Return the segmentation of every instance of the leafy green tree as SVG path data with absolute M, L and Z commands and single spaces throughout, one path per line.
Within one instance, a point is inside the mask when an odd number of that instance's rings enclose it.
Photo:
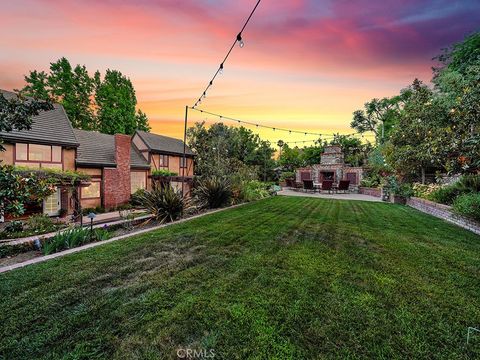
M 48 75 L 43 71 L 39 72 L 34 70 L 24 77 L 26 84 L 22 91 L 26 95 L 39 99 L 44 100 L 48 100 L 52 98 L 51 96 L 50 89 L 48 83 Z
M 344 154 L 345 163 L 349 164 L 353 166 L 361 166 L 365 164 L 367 160 L 369 154 L 372 148 L 370 143 L 363 144 L 360 139 L 349 135 L 345 135 L 335 134 L 333 139 L 330 141 L 330 145 L 340 145 Z
M 464 74 L 468 71 L 468 67 L 477 63 L 480 57 L 480 31 L 471 34 L 462 41 L 454 44 L 448 48 L 444 49 L 443 53 L 435 58 L 440 62 L 440 66 L 434 68 L 434 79 L 444 71 L 455 71 Z
M 276 162 L 272 159 L 274 151 L 269 142 L 263 141 L 255 134 L 250 130 L 243 127 L 238 128 L 225 125 L 221 123 L 216 123 L 207 128 L 204 123 L 196 123 L 194 126 L 189 128 L 187 132 L 187 141 L 190 147 L 197 155 L 195 159 L 197 175 L 212 176 L 228 176 L 241 173 L 246 176 L 261 179 L 271 179 L 273 175 L 273 170 Z
M 32 118 L 41 112 L 51 110 L 53 109 L 53 105 L 48 101 L 40 101 L 33 98 L 26 98 L 20 93 L 10 99 L 6 99 L 2 93 L 0 93 L 0 131 L 5 132 L 10 132 L 16 130 L 30 130 L 32 123 Z M 5 150 L 0 139 L 0 152 Z
M 50 99 L 61 104 L 64 108 L 73 126 L 80 129 L 91 130 L 96 128 L 95 119 L 91 99 L 93 95 L 94 85 L 93 79 L 89 75 L 85 66 L 77 65 L 74 69 L 66 58 L 63 57 L 56 62 L 50 64 L 50 73 L 32 71 L 25 77 L 26 85 L 22 90 L 28 95 L 36 97 L 40 99 Z
M 23 90 L 27 95 L 42 99 L 50 99 L 63 105 L 68 116 L 74 127 L 86 130 L 97 130 L 111 134 L 116 133 L 133 134 L 136 129 L 150 131 L 147 115 L 140 110 L 136 110 L 137 101 L 132 83 L 128 78 L 118 71 L 108 69 L 103 81 L 98 70 L 92 78 L 84 65 L 77 65 L 73 67 L 65 57 L 50 64 L 50 70 L 48 74 L 44 72 L 32 71 L 25 77 L 26 84 Z
M 302 157 L 303 163 L 307 166 L 313 165 L 315 164 L 319 164 L 321 159 L 321 154 L 322 154 L 324 150 L 324 146 L 319 140 L 315 145 L 309 146 L 303 148 Z
M 416 79 L 409 88 L 411 96 L 405 105 L 397 126 L 391 135 L 389 144 L 385 145 L 384 152 L 387 162 L 400 176 L 419 178 L 425 183 L 427 169 L 445 169 L 445 160 L 449 155 L 449 147 L 445 146 L 449 141 L 449 135 L 445 128 L 438 125 L 446 122 L 448 114 L 445 108 L 436 100 L 434 92 L 420 81 Z
M 137 130 L 139 130 L 149 132 L 151 129 L 147 116 L 143 111 L 139 109 L 137 112 L 136 117 L 136 124 Z
M 401 112 L 402 107 L 410 95 L 409 91 L 403 91 L 400 95 L 391 97 L 392 98 L 373 99 L 365 104 L 364 109 L 354 111 L 353 115 L 353 119 L 351 123 L 351 127 L 360 133 L 369 132 L 373 132 L 375 135 L 377 143 L 381 143 L 387 140 Z
M 137 128 L 137 124 L 136 109 L 137 101 L 134 89 L 131 80 L 118 71 L 108 69 L 102 81 L 98 70 L 95 75 L 96 89 L 95 98 L 98 109 L 97 115 L 99 131 L 103 133 L 110 134 L 120 133 L 132 135 Z
M 303 152 L 300 148 L 296 147 L 292 148 L 285 144 L 282 149 L 282 153 L 278 159 L 279 165 L 283 167 L 285 171 L 294 171 L 299 168 L 306 166 L 306 164 L 303 156 Z

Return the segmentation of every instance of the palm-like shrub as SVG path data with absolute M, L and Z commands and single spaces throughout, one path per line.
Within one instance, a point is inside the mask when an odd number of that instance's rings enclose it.
M 208 178 L 199 179 L 194 188 L 193 193 L 196 201 L 199 207 L 210 209 L 222 207 L 230 204 L 232 199 L 232 185 L 228 178 L 216 176 L 213 176 Z
M 151 191 L 145 191 L 138 196 L 138 200 L 142 207 L 143 207 L 152 214 L 154 218 L 162 223 L 165 222 L 173 221 L 181 217 L 182 215 L 189 207 L 187 199 L 182 196 L 180 191 L 175 190 L 170 186 L 165 186 L 155 185 Z

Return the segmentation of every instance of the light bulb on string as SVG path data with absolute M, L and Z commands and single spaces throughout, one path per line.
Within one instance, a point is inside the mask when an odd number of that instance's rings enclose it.
M 245 44 L 242 38 L 241 34 L 240 32 L 237 36 L 237 42 L 239 43 L 239 47 L 242 48 L 243 48 Z
M 220 75 L 222 75 L 224 70 L 224 65 L 225 64 L 221 63 L 218 73 Z

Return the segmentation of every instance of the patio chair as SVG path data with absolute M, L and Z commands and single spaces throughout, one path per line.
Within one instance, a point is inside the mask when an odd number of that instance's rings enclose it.
M 292 179 L 287 179 L 285 180 L 286 182 L 286 187 L 291 188 L 295 188 L 295 181 Z
M 324 180 L 322 183 L 321 190 L 324 191 L 328 191 L 328 193 L 333 192 L 333 181 L 331 180 Z
M 315 192 L 314 183 L 313 185 L 313 180 L 303 180 L 303 188 L 306 192 L 307 191 Z
M 350 181 L 348 180 L 341 180 L 339 183 L 337 191 L 343 191 L 345 193 L 349 191 L 349 187 Z

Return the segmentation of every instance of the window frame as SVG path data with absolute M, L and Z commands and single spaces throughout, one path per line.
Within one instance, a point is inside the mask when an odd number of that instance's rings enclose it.
M 133 173 L 142 173 L 144 177 L 144 188 L 142 189 L 146 190 L 147 188 L 148 177 L 148 173 L 147 171 L 137 170 L 131 170 L 130 173 L 130 181 L 132 185 L 132 183 L 131 178 Z M 131 195 L 132 194 L 136 191 L 140 189 L 141 188 L 139 188 L 132 192 L 132 186 L 130 188 Z
M 24 143 L 18 142 L 19 143 L 15 143 L 14 150 L 14 161 L 15 163 L 19 162 L 24 163 L 36 163 L 40 164 L 40 169 L 42 163 L 55 164 L 62 164 L 62 170 L 63 168 L 63 147 L 58 145 L 52 145 Z M 50 147 L 50 160 L 31 160 L 30 157 L 30 145 L 36 145 Z M 27 159 L 23 160 L 17 158 L 17 145 L 26 145 L 26 155 Z M 60 161 L 53 161 L 53 148 L 56 147 L 60 148 Z
M 187 169 L 188 159 L 188 157 L 186 157 L 180 156 L 179 165 L 180 165 L 180 169 L 184 168 Z M 185 162 L 183 165 L 184 160 Z
M 159 156 L 159 167 L 162 168 L 168 168 L 169 166 L 169 155 L 165 154 L 158 154 Z M 166 161 L 163 160 L 167 159 L 166 160 Z
M 99 179 L 93 179 L 89 182 L 91 183 L 89 186 L 93 184 L 94 183 L 98 183 L 99 185 L 99 196 L 97 197 L 84 197 L 84 193 L 83 193 L 85 188 L 83 187 L 80 188 L 80 199 L 82 200 L 97 199 L 101 199 L 102 193 L 102 181 Z

